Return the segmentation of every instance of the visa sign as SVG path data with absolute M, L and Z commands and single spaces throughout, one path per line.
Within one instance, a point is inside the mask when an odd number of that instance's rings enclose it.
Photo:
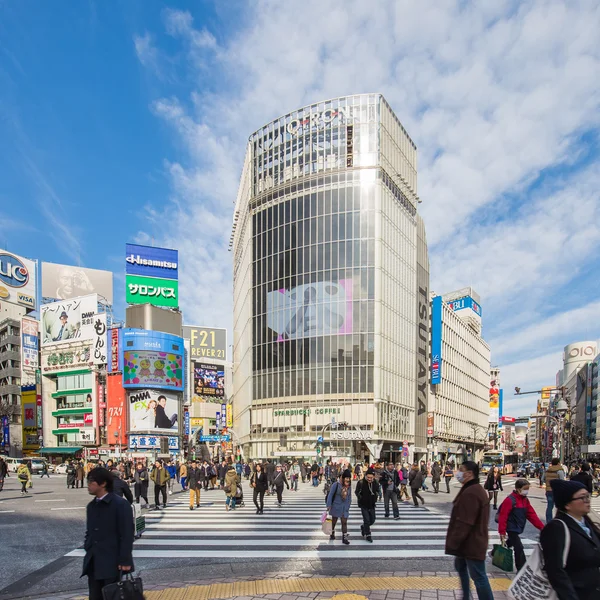
M 22 305 L 28 308 L 36 309 L 36 264 L 33 260 L 26 259 L 8 252 L 0 250 L 0 299 L 3 299 L 10 303 Z
M 482 315 L 482 310 L 480 305 L 473 300 L 473 298 L 466 296 L 452 301 L 447 304 L 454 312 L 466 309 L 472 309 L 480 318 Z

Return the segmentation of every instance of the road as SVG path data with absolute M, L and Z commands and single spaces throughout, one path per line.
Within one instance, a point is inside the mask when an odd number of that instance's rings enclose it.
M 338 531 L 338 539 L 331 543 L 320 531 L 320 516 L 324 508 L 322 486 L 316 489 L 308 484 L 301 484 L 299 492 L 284 492 L 284 507 L 277 508 L 273 497 L 266 497 L 265 515 L 256 515 L 249 489 L 245 481 L 246 506 L 231 513 L 225 512 L 223 491 L 203 491 L 200 510 L 189 511 L 187 494 L 176 493 L 169 497 L 167 510 L 147 512 L 147 530 L 134 547 L 136 567 L 144 572 L 144 580 L 149 583 L 171 582 L 198 578 L 204 571 L 212 577 L 239 577 L 284 571 L 340 575 L 359 571 L 453 571 L 452 559 L 444 555 L 444 541 L 451 504 L 460 486 L 453 481 L 450 494 L 425 492 L 425 508 L 413 508 L 411 503 L 401 503 L 401 520 L 384 519 L 382 503 L 378 504 L 378 517 L 373 529 L 374 544 L 370 544 L 360 538 L 360 511 L 353 505 L 350 521 L 351 546 L 343 546 Z M 67 490 L 65 475 L 52 475 L 51 479 L 35 477 L 30 496 L 22 499 L 15 476 L 8 478 L 0 495 L 0 529 L 3 535 L 0 550 L 0 600 L 60 592 L 78 591 L 86 587 L 86 579 L 80 579 L 86 505 L 90 498 L 86 489 Z M 545 512 L 544 491 L 533 485 L 529 496 L 542 519 Z M 527 550 L 531 549 L 537 538 L 537 531 L 529 524 L 523 536 Z M 498 541 L 492 510 L 490 521 L 490 543 Z M 514 478 L 505 478 L 505 496 L 514 484 Z

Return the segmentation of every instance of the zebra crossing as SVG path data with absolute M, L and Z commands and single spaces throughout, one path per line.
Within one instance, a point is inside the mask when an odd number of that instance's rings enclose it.
M 175 496 L 165 510 L 146 512 L 146 530 L 141 538 L 135 541 L 133 556 L 138 559 L 161 557 L 166 558 L 193 558 L 216 559 L 228 558 L 267 559 L 271 558 L 316 560 L 366 558 L 447 558 L 444 552 L 445 540 L 449 517 L 432 507 L 413 507 L 411 503 L 399 503 L 400 519 L 385 518 L 383 501 L 377 504 L 377 520 L 372 529 L 374 543 L 369 543 L 360 536 L 361 514 L 354 497 L 349 520 L 350 546 L 341 545 L 341 523 L 336 526 L 337 539 L 332 541 L 322 533 L 320 519 L 325 507 L 322 487 L 315 488 L 307 484 L 300 486 L 298 492 L 284 491 L 284 506 L 277 507 L 274 496 L 266 496 L 264 514 L 257 515 L 252 500 L 252 491 L 244 481 L 245 506 L 229 512 L 225 510 L 224 495 L 221 491 L 202 492 L 200 508 L 190 511 L 186 496 Z M 490 529 L 490 544 L 499 542 L 497 530 Z M 83 556 L 83 549 L 71 551 L 67 556 Z M 523 539 L 526 548 L 535 545 L 535 540 Z

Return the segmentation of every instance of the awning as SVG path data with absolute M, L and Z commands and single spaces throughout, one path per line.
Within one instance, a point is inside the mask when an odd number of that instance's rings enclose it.
M 39 450 L 39 454 L 47 454 L 68 455 L 75 454 L 83 449 L 80 447 L 44 447 Z

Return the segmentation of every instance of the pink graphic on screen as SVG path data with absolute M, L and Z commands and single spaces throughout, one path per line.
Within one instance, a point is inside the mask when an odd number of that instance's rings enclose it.
M 338 335 L 352 333 L 352 279 L 344 279 L 337 282 L 324 281 L 301 285 L 289 290 L 281 289 L 269 293 L 267 299 L 267 323 L 270 329 L 277 333 L 277 340 L 281 341 L 326 335 Z

